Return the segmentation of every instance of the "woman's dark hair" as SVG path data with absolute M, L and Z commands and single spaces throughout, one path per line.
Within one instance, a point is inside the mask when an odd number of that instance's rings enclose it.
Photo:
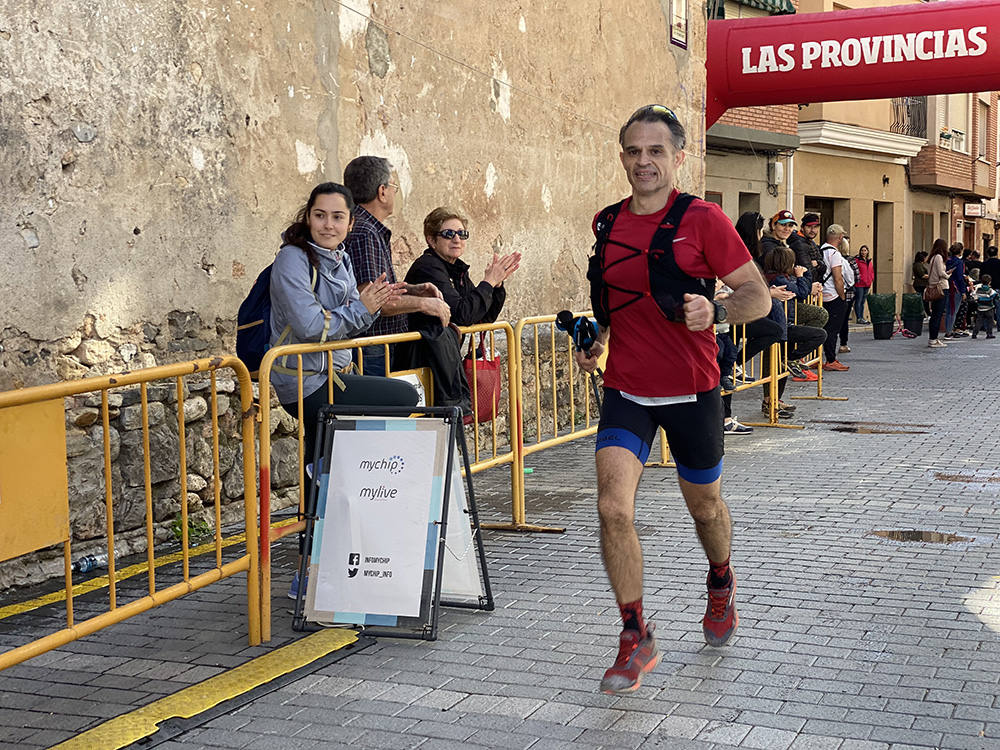
M 931 252 L 929 257 L 932 258 L 937 255 L 941 256 L 943 259 L 947 259 L 948 248 L 947 241 L 942 238 L 939 238 L 934 241 Z
M 759 260 L 761 253 L 759 234 L 764 224 L 764 218 L 759 212 L 752 211 L 741 214 L 735 225 L 735 229 L 754 260 Z
M 282 246 L 293 245 L 302 249 L 306 254 L 311 265 L 318 268 L 319 264 L 319 257 L 315 250 L 310 244 L 313 240 L 308 225 L 308 217 L 319 195 L 334 194 L 339 194 L 343 196 L 352 220 L 355 212 L 355 203 L 350 190 L 343 185 L 332 182 L 326 182 L 318 185 L 313 189 L 306 203 L 298 212 L 293 222 L 282 234 Z
M 765 274 L 775 274 L 788 275 L 793 272 L 795 263 L 795 254 L 789 247 L 775 247 L 762 258 L 762 267 Z
M 954 257 L 958 257 L 963 251 L 964 247 L 961 242 L 956 242 L 951 245 L 948 251 L 950 255 Z
M 920 251 L 915 254 L 914 262 L 924 262 L 928 257 L 928 253 L 925 251 Z

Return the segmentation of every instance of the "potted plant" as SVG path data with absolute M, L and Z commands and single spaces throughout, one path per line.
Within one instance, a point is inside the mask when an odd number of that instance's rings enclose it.
M 895 319 L 896 296 L 894 292 L 889 294 L 869 294 L 867 298 L 869 312 L 875 339 L 891 339 L 893 327 Z
M 916 293 L 903 293 L 901 303 L 901 316 L 904 328 L 914 334 L 921 335 L 924 315 L 924 310 L 922 296 Z

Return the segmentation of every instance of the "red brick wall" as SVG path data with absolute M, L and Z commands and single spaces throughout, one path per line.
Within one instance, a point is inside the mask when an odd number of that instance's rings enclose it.
M 972 179 L 973 159 L 968 155 L 941 148 L 935 145 L 927 145 L 914 157 L 910 161 L 910 171 L 914 176 L 919 175 L 934 174 L 938 175 L 938 184 L 941 184 L 942 176 L 947 176 L 947 184 L 958 189 L 972 189 Z
M 728 125 L 790 135 L 798 135 L 798 125 L 797 104 L 784 105 L 746 107 L 730 109 L 720 118 L 719 122 Z

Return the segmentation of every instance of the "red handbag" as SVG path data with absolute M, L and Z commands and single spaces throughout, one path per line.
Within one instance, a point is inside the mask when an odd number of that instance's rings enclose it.
M 471 424 L 474 418 L 480 423 L 492 421 L 499 408 L 501 396 L 501 379 L 502 371 L 500 357 L 487 358 L 484 342 L 485 334 L 481 332 L 478 350 L 474 354 L 473 349 L 474 336 L 470 339 L 468 352 L 462 363 L 470 389 L 474 413 L 464 418 L 464 424 Z M 472 372 L 475 363 L 475 373 Z

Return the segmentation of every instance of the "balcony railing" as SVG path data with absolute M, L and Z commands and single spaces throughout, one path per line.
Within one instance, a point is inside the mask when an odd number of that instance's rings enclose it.
M 895 98 L 891 99 L 893 119 L 890 128 L 891 132 L 925 139 L 927 135 L 927 97 L 923 97 L 907 97 Z

